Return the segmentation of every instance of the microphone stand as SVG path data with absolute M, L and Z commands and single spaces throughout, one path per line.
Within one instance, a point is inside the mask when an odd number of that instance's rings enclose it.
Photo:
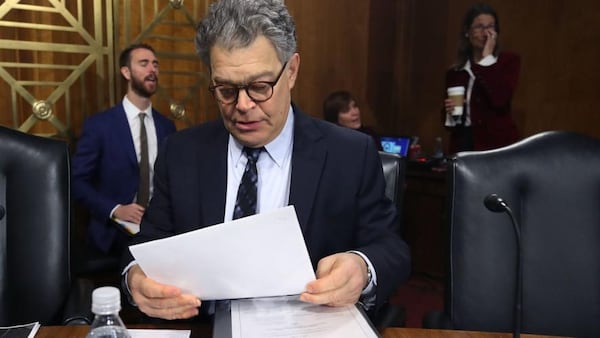
M 506 207 L 506 211 L 510 217 L 513 225 L 516 237 L 517 249 L 517 275 L 516 277 L 517 281 L 517 285 L 515 293 L 515 306 L 514 321 L 514 325 L 513 338 L 519 338 L 520 334 L 522 314 L 522 290 L 523 286 L 522 267 L 521 233 L 520 229 L 512 211 L 507 205 Z
M 513 338 L 520 338 L 522 314 L 522 292 L 523 286 L 522 267 L 521 232 L 520 227 L 514 216 L 513 212 L 503 199 L 499 197 L 495 194 L 491 194 L 484 199 L 484 204 L 490 211 L 497 212 L 506 212 L 510 217 L 514 230 L 516 239 L 517 251 L 517 266 L 516 285 L 514 307 Z

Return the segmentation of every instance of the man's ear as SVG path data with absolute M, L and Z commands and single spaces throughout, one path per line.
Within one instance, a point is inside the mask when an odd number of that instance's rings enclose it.
M 300 63 L 300 57 L 298 53 L 294 53 L 288 62 L 288 78 L 289 88 L 291 89 L 294 87 L 298 74 Z
M 131 79 L 130 69 L 128 67 L 124 66 L 120 68 L 120 71 L 123 77 L 128 81 Z

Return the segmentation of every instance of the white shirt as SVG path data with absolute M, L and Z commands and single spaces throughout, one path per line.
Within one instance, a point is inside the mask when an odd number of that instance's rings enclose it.
M 288 205 L 291 179 L 291 164 L 293 144 L 293 138 L 294 116 L 292 108 L 290 107 L 285 125 L 278 136 L 264 147 L 265 151 L 261 152 L 256 164 L 258 176 L 257 189 L 257 213 L 280 208 Z M 243 147 L 230 133 L 228 148 L 228 163 L 226 200 L 224 221 L 231 221 L 236 201 L 238 188 L 244 172 L 247 161 L 246 157 L 243 153 Z

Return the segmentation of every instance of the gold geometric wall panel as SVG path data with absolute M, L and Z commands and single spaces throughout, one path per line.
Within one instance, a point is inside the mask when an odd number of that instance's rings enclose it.
M 115 102 L 115 74 L 113 38 L 113 1 L 97 0 L 31 0 L 27 1 L 5 0 L 0 5 L 0 100 L 2 104 L 0 112 L 0 124 L 34 134 L 72 139 L 75 135 L 74 126 L 79 127 L 85 117 Z
M 208 91 L 208 73 L 196 54 L 194 45 L 195 25 L 206 12 L 211 0 L 61 0 L 4 0 L 0 5 L 0 124 L 29 133 L 76 141 L 84 119 L 121 101 L 125 88 L 116 61 L 121 50 L 131 43 L 144 42 L 154 46 L 160 62 L 159 88 L 153 100 L 153 106 L 164 114 L 174 119 L 179 129 L 220 116 L 216 104 Z
M 196 54 L 194 42 L 196 25 L 199 20 L 206 12 L 211 0 L 156 0 L 152 1 L 138 0 L 119 0 L 115 6 L 117 27 L 115 32 L 117 49 L 122 49 L 130 44 L 142 42 L 150 44 L 155 50 L 160 63 L 159 74 L 159 86 L 157 92 L 153 98 L 153 106 L 162 113 L 175 119 L 178 129 L 218 117 L 218 112 L 216 103 L 207 89 L 209 83 L 208 72 Z M 125 89 L 120 89 L 119 95 L 123 95 Z M 119 81 L 119 89 L 124 85 Z

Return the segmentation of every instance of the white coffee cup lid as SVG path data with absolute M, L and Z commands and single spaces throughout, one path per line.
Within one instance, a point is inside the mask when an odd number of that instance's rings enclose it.
M 447 94 L 450 95 L 464 94 L 465 90 L 465 87 L 461 86 L 453 86 L 455 87 L 451 87 L 447 88 Z

